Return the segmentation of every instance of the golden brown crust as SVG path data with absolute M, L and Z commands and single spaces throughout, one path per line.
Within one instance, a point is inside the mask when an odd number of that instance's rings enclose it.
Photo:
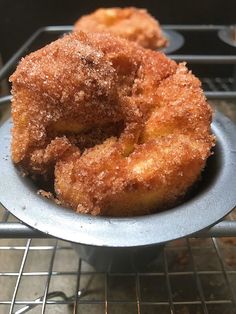
M 35 150 L 45 148 L 55 136 L 62 136 L 66 133 L 67 137 L 74 138 L 70 145 L 83 142 L 85 147 L 91 146 L 90 142 L 99 143 L 104 137 L 104 133 L 100 131 L 101 137 L 97 138 L 92 135 L 94 128 L 105 130 L 104 125 L 111 124 L 117 124 L 124 120 L 141 124 L 144 118 L 142 106 L 147 107 L 147 103 L 151 105 L 151 101 L 144 100 L 149 96 L 149 88 L 161 81 L 163 77 L 173 72 L 176 67 L 175 63 L 166 59 L 164 55 L 145 50 L 122 39 L 111 40 L 110 34 L 94 34 L 86 35 L 82 32 L 67 36 L 58 40 L 23 59 L 10 79 L 13 84 L 12 91 L 13 95 L 12 108 L 12 113 L 14 125 L 13 134 L 12 156 L 15 163 L 23 163 L 29 167 L 28 171 L 39 172 L 46 168 L 43 163 L 34 163 L 35 159 L 41 159 L 42 149 L 38 158 L 33 154 L 33 160 L 31 156 Z M 108 131 L 109 135 L 117 135 L 117 128 Z M 144 58 L 149 58 L 152 62 L 147 62 L 144 67 L 142 63 Z M 151 73 L 155 80 L 150 79 L 150 75 L 145 75 L 145 71 Z M 145 89 L 145 95 L 138 90 L 142 88 Z M 76 120 L 76 126 L 71 124 Z M 135 97 L 128 96 L 135 93 Z M 68 132 L 65 132 L 65 124 Z M 73 133 L 79 133 L 75 137 Z M 59 131 L 62 126 L 63 132 Z
M 214 144 L 214 138 L 211 134 L 210 127 L 212 112 L 205 99 L 199 80 L 186 69 L 185 64 L 178 65 L 161 53 L 144 49 L 137 45 L 109 34 L 77 32 L 66 36 L 25 58 L 11 77 L 13 84 L 13 126 L 12 157 L 14 162 L 20 165 L 31 174 L 49 174 L 55 166 L 55 190 L 61 202 L 79 212 L 97 215 L 126 216 L 147 214 L 176 204 L 199 177 Z
M 32 152 L 39 148 L 44 148 L 48 145 L 55 135 L 51 130 L 54 123 L 74 120 L 83 127 L 89 125 L 94 126 L 98 120 L 109 123 L 118 121 L 122 118 L 120 109 L 117 102 L 117 91 L 116 87 L 117 75 L 110 62 L 106 60 L 103 53 L 92 48 L 78 40 L 76 40 L 76 36 L 71 35 L 57 41 L 29 55 L 21 61 L 16 71 L 10 78 L 13 84 L 12 93 L 13 93 L 12 112 L 14 127 L 12 132 L 13 136 L 12 155 L 14 163 L 18 163 L 26 160 L 30 171 L 34 171 L 34 161 L 30 160 Z M 37 163 L 37 170 L 41 166 Z
M 145 48 L 153 49 L 162 48 L 167 45 L 167 40 L 162 33 L 160 26 L 158 21 L 151 16 L 145 9 L 140 9 L 133 7 L 129 7 L 125 8 L 102 8 L 98 9 L 94 12 L 88 15 L 83 16 L 76 21 L 74 29 L 75 31 L 96 32 L 107 32 L 112 34 L 126 39 L 130 41 L 135 42 Z

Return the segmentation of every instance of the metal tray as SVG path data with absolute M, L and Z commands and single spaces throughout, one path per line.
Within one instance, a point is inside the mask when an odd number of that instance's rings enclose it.
M 182 204 L 174 208 L 158 213 L 141 217 L 123 218 L 97 217 L 78 214 L 71 210 L 62 207 L 36 194 L 37 188 L 29 178 L 22 177 L 12 163 L 10 156 L 10 134 L 11 122 L 7 121 L 0 130 L 0 162 L 1 176 L 6 180 L 1 180 L 0 185 L 1 204 L 15 216 L 28 225 L 43 232 L 59 238 L 73 242 L 96 246 L 121 247 L 133 247 L 159 244 L 197 232 L 212 225 L 221 219 L 232 210 L 236 203 L 236 176 L 232 174 L 236 173 L 236 126 L 227 118 L 217 112 L 212 127 L 217 139 L 215 153 L 209 160 L 199 187 L 193 196 Z

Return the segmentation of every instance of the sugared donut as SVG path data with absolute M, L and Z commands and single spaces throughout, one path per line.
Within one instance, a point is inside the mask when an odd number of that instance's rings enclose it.
M 76 21 L 74 29 L 75 31 L 96 32 L 108 32 L 115 35 L 137 43 L 145 48 L 156 49 L 165 47 L 167 44 L 167 40 L 164 36 L 162 32 L 158 21 L 151 16 L 145 9 L 140 9 L 133 7 L 129 7 L 125 8 L 102 8 L 98 9 L 94 12 L 88 15 L 83 16 Z
M 11 78 L 13 85 L 13 100 L 12 104 L 13 122 L 12 160 L 30 174 L 39 174 L 49 178 L 55 167 L 55 192 L 61 202 L 79 212 L 97 215 L 128 216 L 145 214 L 167 208 L 176 204 L 199 177 L 214 144 L 214 139 L 210 130 L 212 112 L 206 101 L 198 79 L 189 72 L 183 63 L 178 65 L 161 53 L 145 49 L 123 39 L 107 34 L 78 32 L 66 36 L 31 54 L 21 61 L 16 71 Z

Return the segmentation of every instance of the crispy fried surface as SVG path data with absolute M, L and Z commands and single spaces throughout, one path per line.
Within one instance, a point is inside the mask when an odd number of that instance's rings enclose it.
M 16 71 L 10 78 L 13 84 L 12 93 L 13 93 L 12 112 L 14 126 L 12 134 L 13 134 L 12 156 L 15 163 L 23 162 L 27 166 L 29 171 L 36 171 L 41 172 L 44 167 L 41 156 L 41 151 L 39 158 L 35 152 L 36 149 L 44 149 L 56 135 L 54 131 L 55 125 L 60 128 L 60 123 L 63 124 L 64 131 L 70 131 L 71 126 L 71 122 L 75 121 L 78 129 L 86 131 L 101 122 L 106 123 L 116 122 L 122 119 L 122 113 L 118 104 L 117 97 L 117 73 L 109 61 L 105 58 L 103 53 L 85 44 L 74 36 L 71 35 L 57 41 L 36 52 L 31 54 L 21 61 Z M 69 143 L 68 146 L 73 146 L 73 143 Z M 60 129 L 58 132 L 61 135 Z M 32 160 L 32 153 L 34 156 Z
M 50 176 L 55 166 L 55 190 L 61 202 L 79 212 L 97 215 L 126 216 L 145 214 L 175 205 L 199 177 L 214 144 L 214 138 L 211 134 L 210 127 L 212 112 L 204 97 L 199 80 L 188 71 L 184 64 L 178 65 L 161 53 L 144 49 L 137 45 L 105 33 L 87 33 L 79 32 L 65 36 L 22 60 L 11 79 L 13 86 L 13 100 L 12 104 L 13 122 L 12 158 L 14 162 L 31 174 Z
M 108 32 L 115 35 L 137 43 L 145 48 L 156 49 L 165 47 L 167 44 L 167 40 L 162 33 L 160 26 L 158 21 L 153 18 L 145 9 L 138 9 L 134 7 L 129 7 L 127 8 L 101 8 L 92 13 L 88 15 L 82 16 L 75 24 L 75 31 L 96 32 Z

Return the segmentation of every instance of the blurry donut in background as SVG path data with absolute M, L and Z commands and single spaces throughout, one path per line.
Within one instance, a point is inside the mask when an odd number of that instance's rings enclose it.
M 112 34 L 126 39 L 130 41 L 135 42 L 145 48 L 156 49 L 163 48 L 167 46 L 168 42 L 162 32 L 159 22 L 153 17 L 144 9 L 140 9 L 133 7 L 129 7 L 125 8 L 101 8 L 90 14 L 83 16 L 76 21 L 74 28 L 75 31 L 96 32 L 108 32 Z

